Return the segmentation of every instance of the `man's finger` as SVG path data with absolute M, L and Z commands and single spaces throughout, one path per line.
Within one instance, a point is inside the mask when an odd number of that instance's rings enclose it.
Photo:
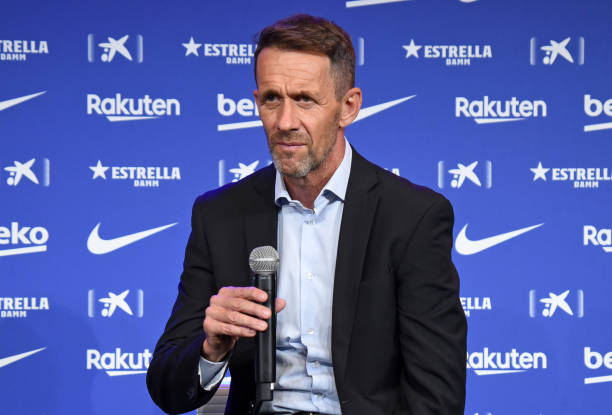
M 210 325 L 212 326 L 209 330 L 220 335 L 236 337 L 252 337 L 256 335 L 256 331 L 246 327 L 237 326 L 230 324 L 225 323 L 218 321 L 216 321 Z
M 276 298 L 276 311 L 277 313 L 283 310 L 286 306 L 286 300 L 285 300 L 281 298 Z
M 259 302 L 264 302 L 267 298 L 267 293 L 264 291 L 255 287 L 222 287 L 219 291 L 219 296 L 226 296 L 237 297 Z
M 206 319 L 211 319 L 226 324 L 244 327 L 254 330 L 262 331 L 267 328 L 267 323 L 260 319 L 248 315 L 235 310 L 228 310 L 220 307 L 212 306 L 207 309 L 206 315 Z M 213 325 L 213 330 L 216 329 Z M 220 334 L 226 334 L 225 332 Z

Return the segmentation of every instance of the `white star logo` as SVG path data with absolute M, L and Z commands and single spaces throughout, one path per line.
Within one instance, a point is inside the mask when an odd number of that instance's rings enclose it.
M 192 54 L 199 56 L 198 48 L 202 46 L 202 44 L 196 43 L 195 42 L 193 36 L 190 39 L 189 43 L 185 43 L 181 44 L 186 48 L 186 51 L 185 56 L 188 56 Z
M 551 169 L 549 168 L 543 168 L 542 164 L 540 161 L 537 168 L 530 168 L 530 169 L 534 174 L 533 182 L 539 179 L 541 179 L 547 182 L 546 173 Z
M 406 55 L 405 57 L 407 58 L 411 56 L 416 56 L 414 57 L 419 58 L 418 53 L 419 49 L 423 46 L 419 46 L 415 45 L 414 41 L 412 38 L 411 41 L 409 45 L 406 45 L 402 46 L 406 51 Z
M 97 177 L 101 177 L 106 180 L 106 171 L 110 168 L 108 167 L 102 166 L 101 162 L 99 159 L 96 166 L 89 166 L 89 167 L 93 172 L 93 179 L 96 179 Z

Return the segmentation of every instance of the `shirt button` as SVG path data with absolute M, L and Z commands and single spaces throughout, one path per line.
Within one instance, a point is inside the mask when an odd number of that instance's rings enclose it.
M 315 361 L 314 364 L 314 366 L 318 368 L 320 366 L 320 362 L 319 361 Z
M 308 329 L 307 333 L 310 335 L 313 335 L 315 331 L 313 330 L 315 329 L 312 328 Z
M 314 279 L 315 275 L 311 272 L 308 272 L 307 274 L 307 278 L 310 280 Z

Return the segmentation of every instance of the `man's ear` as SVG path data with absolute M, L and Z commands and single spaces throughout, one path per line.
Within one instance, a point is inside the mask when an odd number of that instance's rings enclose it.
M 354 87 L 347 91 L 342 99 L 341 103 L 341 107 L 339 123 L 339 127 L 343 128 L 347 126 L 353 122 L 357 116 L 361 108 L 362 102 L 362 92 L 360 88 Z

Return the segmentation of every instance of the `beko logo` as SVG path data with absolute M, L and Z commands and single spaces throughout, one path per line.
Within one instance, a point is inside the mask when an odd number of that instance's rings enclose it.
M 610 99 L 603 101 L 596 98 L 592 98 L 590 94 L 586 94 L 584 97 L 584 111 L 587 116 L 592 117 L 598 117 L 603 114 L 609 117 L 612 117 L 612 99 Z M 603 130 L 612 129 L 612 122 L 603 122 L 605 123 L 585 124 L 584 127 L 584 132 L 589 132 Z
M 516 121 L 538 117 L 547 117 L 547 105 L 545 101 L 541 100 L 518 100 L 515 96 L 506 101 L 490 99 L 485 95 L 482 100 L 470 100 L 465 97 L 455 97 L 455 116 L 458 118 L 462 117 L 471 118 L 478 124 L 485 124 Z
M 500 352 L 490 352 L 486 346 L 482 352 L 477 352 L 467 353 L 467 369 L 472 369 L 478 375 L 494 375 L 526 372 L 528 370 L 543 369 L 547 369 L 547 357 L 545 353 L 539 352 L 534 353 L 526 352 L 520 353 L 514 348 L 509 352 L 502 353 Z
M 119 376 L 139 374 L 145 374 L 149 366 L 152 355 L 148 348 L 142 352 L 134 353 L 122 352 L 121 348 L 117 347 L 114 352 L 102 353 L 95 349 L 87 349 L 86 354 L 87 364 L 87 370 L 104 370 L 108 376 Z
M 220 114 L 226 117 L 233 116 L 236 112 L 243 117 L 259 116 L 258 110 L 255 102 L 247 98 L 243 98 L 236 102 L 230 98 L 226 98 L 223 94 L 217 94 L 217 109 Z M 414 98 L 416 95 L 409 96 L 360 109 L 358 115 L 353 122 L 356 122 Z M 260 119 L 248 121 L 220 124 L 217 125 L 217 131 L 225 131 L 257 127 L 261 127 L 263 125 Z
M 92 115 L 92 114 L 105 115 L 110 122 L 152 119 L 164 116 L 179 116 L 181 112 L 180 103 L 178 99 L 172 98 L 165 99 L 161 98 L 152 99 L 147 93 L 143 98 L 123 98 L 121 94 L 117 93 L 114 98 L 102 98 L 96 94 L 87 94 L 87 114 Z
M 49 238 L 49 233 L 44 227 L 20 227 L 18 222 L 11 222 L 10 227 L 0 227 L 0 256 L 7 256 L 41 252 L 47 251 L 47 242 Z M 28 246 L 5 249 L 6 245 L 14 246 L 17 245 L 28 245 Z
M 584 347 L 584 363 L 587 368 L 593 370 L 597 370 L 603 367 L 607 369 L 612 370 L 612 352 L 608 352 L 604 354 L 592 350 L 591 347 Z M 584 379 L 584 384 L 592 384 L 599 383 L 612 382 L 612 375 L 602 375 L 604 376 L 586 377 Z

